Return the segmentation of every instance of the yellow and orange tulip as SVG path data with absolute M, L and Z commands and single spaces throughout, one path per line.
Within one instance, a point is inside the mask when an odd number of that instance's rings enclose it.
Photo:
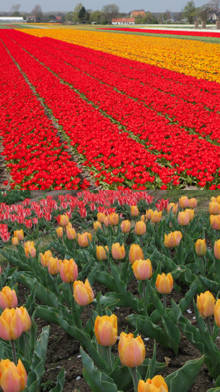
M 60 263 L 59 268 L 59 270 L 60 276 L 63 282 L 70 283 L 68 282 L 73 282 L 77 279 L 78 275 L 78 267 L 74 259 L 65 259 Z
M 18 392 L 22 391 L 26 388 L 27 382 L 27 374 L 23 364 L 19 358 L 18 363 L 17 365 L 16 365 L 8 359 L 5 359 L 0 361 L 0 387 L 2 388 L 3 392 Z
M 5 286 L 0 292 L 0 307 L 1 309 L 10 308 L 14 308 L 17 306 L 18 302 L 16 292 L 9 287 L 7 286 Z
M 152 276 L 152 266 L 150 258 L 145 260 L 136 260 L 132 265 L 132 269 L 135 276 L 137 280 L 143 280 L 150 279 Z
M 91 286 L 87 278 L 84 284 L 82 281 L 75 281 L 73 284 L 73 294 L 74 298 L 78 305 L 83 306 L 85 306 L 89 304 L 93 301 L 94 297 L 94 294 Z
M 197 307 L 200 314 L 203 318 L 205 318 L 213 315 L 214 313 L 214 308 L 216 300 L 215 299 L 213 295 L 210 291 L 205 291 L 207 292 L 202 293 L 199 295 L 197 295 Z
M 125 248 L 123 244 L 121 246 L 120 243 L 114 243 L 113 245 L 112 243 L 112 247 L 111 251 L 113 259 L 117 260 L 121 260 L 125 258 Z
M 120 335 L 120 337 L 118 347 L 118 351 L 120 360 L 123 365 L 132 368 L 139 366 L 142 364 L 145 358 L 146 354 L 145 346 L 141 336 L 133 337 L 135 336 L 131 333 L 127 334 L 123 332 Z
M 132 265 L 136 260 L 142 259 L 143 261 L 144 257 L 144 254 L 142 248 L 137 244 L 131 244 L 129 252 L 129 260 Z
M 138 392 L 168 392 L 168 387 L 163 377 L 159 375 L 157 375 L 151 379 L 147 379 L 145 383 L 144 380 L 139 380 L 138 387 Z
M 155 283 L 157 291 L 161 294 L 170 294 L 173 289 L 173 278 L 171 273 L 168 273 L 167 275 L 164 273 L 157 275 L 156 283 Z
M 96 339 L 98 343 L 99 344 L 103 346 L 111 346 L 115 344 L 117 340 L 118 329 L 117 324 L 117 316 L 113 314 L 110 316 L 97 316 L 95 322 L 94 328 Z

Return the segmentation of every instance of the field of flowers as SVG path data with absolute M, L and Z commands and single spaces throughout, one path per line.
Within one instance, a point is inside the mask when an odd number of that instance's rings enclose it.
M 4 60 L 0 82 L 4 92 L 0 99 L 1 115 L 1 135 L 5 158 L 12 180 L 9 187 L 24 189 L 87 189 L 92 183 L 105 189 L 127 189 L 142 190 L 150 188 L 169 189 L 175 187 L 195 186 L 199 188 L 214 189 L 219 188 L 220 147 L 220 105 L 219 100 L 220 88 L 219 45 L 173 39 L 131 36 L 101 32 L 65 29 L 29 29 L 28 33 L 12 30 L 0 30 L 0 51 Z M 86 178 L 83 171 L 89 173 Z
M 212 197 L 209 203 L 209 212 L 197 213 L 198 200 L 184 195 L 175 203 L 163 199 L 157 200 L 145 192 L 120 191 L 102 191 L 95 193 L 84 191 L 76 195 L 59 195 L 56 200 L 49 196 L 37 201 L 26 199 L 17 204 L 0 203 L 1 270 L 0 275 L 0 388 L 5 392 L 36 391 L 53 392 L 102 392 L 106 390 L 110 392 L 191 392 L 220 392 L 220 346 L 219 342 L 220 314 L 219 284 L 220 274 L 220 196 Z

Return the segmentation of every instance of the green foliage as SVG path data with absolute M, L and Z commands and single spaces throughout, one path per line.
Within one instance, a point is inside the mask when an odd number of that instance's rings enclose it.
M 25 200 L 26 198 L 30 198 L 31 194 L 32 193 L 28 190 L 21 191 L 21 190 L 12 190 L 8 191 L 0 191 L 0 203 L 5 203 L 8 205 L 9 205 Z
M 187 361 L 182 367 L 165 378 L 165 380 L 168 386 L 169 392 L 188 392 L 193 384 L 204 362 L 204 356 L 198 359 Z

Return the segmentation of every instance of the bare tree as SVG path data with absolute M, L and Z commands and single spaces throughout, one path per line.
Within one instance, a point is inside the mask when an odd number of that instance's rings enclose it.
M 31 14 L 35 17 L 37 22 L 40 22 L 43 16 L 43 14 L 41 6 L 38 3 L 33 9 L 31 12 Z
M 119 8 L 116 4 L 112 3 L 113 4 L 108 4 L 104 6 L 102 10 L 105 16 L 108 23 L 111 23 L 112 19 L 113 18 L 117 17 L 119 13 Z
M 20 11 L 21 4 L 16 4 L 12 5 L 10 12 L 11 15 L 14 16 L 19 16 L 20 14 L 19 9 Z

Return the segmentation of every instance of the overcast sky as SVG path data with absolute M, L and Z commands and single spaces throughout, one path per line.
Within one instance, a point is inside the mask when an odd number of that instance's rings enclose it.
M 73 10 L 76 4 L 80 2 L 88 9 L 101 9 L 105 4 L 116 3 L 119 7 L 121 12 L 128 12 L 134 9 L 143 9 L 148 10 L 154 12 L 162 12 L 167 10 L 174 11 L 181 11 L 187 3 L 187 0 L 135 0 L 135 2 L 132 0 L 0 0 L 0 11 L 10 11 L 12 6 L 16 4 L 21 4 L 20 11 L 31 11 L 37 3 L 41 6 L 43 11 L 63 11 L 65 12 Z M 208 2 L 208 0 L 194 0 L 196 6 L 202 5 Z

